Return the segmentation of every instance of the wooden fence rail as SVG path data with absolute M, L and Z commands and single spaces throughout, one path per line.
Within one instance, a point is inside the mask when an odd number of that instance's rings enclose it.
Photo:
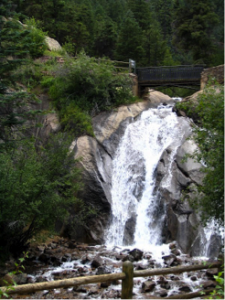
M 123 263 L 123 268 L 121 273 L 108 274 L 102 275 L 95 275 L 84 277 L 79 277 L 68 279 L 46 282 L 25 284 L 23 285 L 13 286 L 13 288 L 5 286 L 6 287 L 0 287 L 0 289 L 3 293 L 12 294 L 24 294 L 31 293 L 37 291 L 43 290 L 47 290 L 59 288 L 67 288 L 75 286 L 84 284 L 104 282 L 108 281 L 121 280 L 122 278 L 122 290 L 121 299 L 132 299 L 133 279 L 135 277 L 144 277 L 149 276 L 170 274 L 186 272 L 199 270 L 213 268 L 221 268 L 221 262 L 208 263 L 204 265 L 196 265 L 176 267 L 156 269 L 152 269 L 140 271 L 133 271 L 133 264 L 127 261 Z M 173 299 L 168 297 L 163 299 Z

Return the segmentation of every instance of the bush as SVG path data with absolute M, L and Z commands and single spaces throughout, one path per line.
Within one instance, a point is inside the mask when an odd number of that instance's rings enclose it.
M 110 109 L 121 104 L 133 102 L 134 98 L 131 93 L 131 79 L 127 76 L 115 75 L 116 71 L 113 65 L 109 60 L 105 59 L 98 60 L 87 56 L 84 52 L 81 52 L 76 59 L 69 59 L 64 65 L 60 67 L 56 73 L 56 79 L 54 84 L 50 89 L 50 94 L 55 101 L 56 107 L 60 110 L 72 103 L 83 111 L 84 111 L 92 115 L 104 110 Z
M 11 253 L 17 255 L 24 251 L 27 243 L 30 238 L 41 229 L 50 227 L 54 225 L 56 220 L 63 219 L 68 215 L 69 208 L 77 202 L 76 195 L 81 186 L 79 171 L 74 165 L 74 159 L 72 154 L 69 149 L 72 139 L 66 137 L 65 134 L 60 133 L 51 137 L 46 146 L 35 149 L 33 141 L 25 141 L 18 143 L 16 148 L 0 153 L 0 205 L 1 209 L 0 222 L 0 256 Z
M 87 134 L 91 136 L 94 136 L 93 128 L 92 127 L 91 120 L 90 116 L 89 116 L 81 111 L 78 107 L 72 104 L 71 104 L 63 110 L 62 115 L 61 123 L 66 131 L 70 131 L 70 132 L 75 134 L 75 136 L 79 136 L 85 134 Z
M 201 170 L 205 175 L 202 185 L 198 185 L 198 192 L 202 194 L 202 196 L 192 200 L 192 206 L 200 212 L 203 221 L 205 222 L 213 218 L 222 226 L 224 223 L 224 87 L 216 84 L 214 87 L 210 87 L 204 90 L 204 92 L 198 96 L 196 103 L 191 102 L 190 107 L 188 102 L 180 103 L 176 106 L 180 109 L 183 109 L 190 114 L 194 115 L 198 123 L 193 129 L 193 137 L 200 149 L 192 157 L 199 162 L 203 162 L 205 166 Z
M 42 29 L 37 28 L 37 24 L 34 18 L 31 19 L 26 21 L 27 26 L 26 29 L 27 31 L 28 29 L 29 33 L 26 37 L 26 39 L 22 42 L 24 43 L 28 41 L 30 42 L 29 44 L 29 48 L 28 50 L 32 58 L 36 58 L 42 56 L 47 48 L 47 46 L 45 42 L 45 39 L 46 33 L 41 30 Z

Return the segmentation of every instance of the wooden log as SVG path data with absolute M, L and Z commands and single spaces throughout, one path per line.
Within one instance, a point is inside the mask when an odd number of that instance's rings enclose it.
M 126 261 L 123 263 L 123 267 L 122 269 L 124 274 L 125 272 L 126 276 L 122 281 L 122 288 L 121 299 L 132 299 L 133 283 L 133 265 L 130 261 Z
M 205 269 L 214 268 L 219 268 L 221 264 L 220 262 L 216 262 L 212 263 L 208 263 L 204 265 L 195 265 L 185 266 L 175 267 L 156 269 L 151 269 L 138 271 L 134 271 L 134 273 L 133 277 L 144 277 L 157 275 L 161 275 L 179 273 L 193 271 Z
M 43 282 L 30 284 L 19 285 L 17 286 L 13 286 L 13 289 L 9 289 L 9 287 L 0 287 L 0 290 L 5 293 L 10 294 L 25 294 L 34 292 L 42 290 L 48 290 L 58 288 L 67 288 L 83 284 L 95 283 L 123 279 L 127 276 L 123 273 L 113 273 L 115 274 L 97 275 L 90 276 L 84 277 L 80 277 L 69 279 L 60 280 L 47 282 Z

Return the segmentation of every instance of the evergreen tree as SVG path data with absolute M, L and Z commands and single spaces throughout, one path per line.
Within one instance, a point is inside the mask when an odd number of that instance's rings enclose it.
M 148 2 L 147 2 L 144 0 L 128 0 L 128 4 L 129 8 L 133 13 L 135 19 L 138 23 L 142 30 L 146 30 L 149 26 L 150 20 L 151 19 L 150 12 L 150 8 Z
M 108 58 L 113 58 L 113 51 L 114 53 L 117 37 L 117 24 L 110 19 L 108 17 L 106 20 L 102 20 L 102 22 L 98 22 L 98 28 L 96 28 L 95 38 L 94 43 L 94 54 L 98 56 L 98 57 L 105 56 L 110 57 Z
M 152 8 L 157 19 L 160 24 L 164 38 L 168 38 L 172 31 L 171 24 L 173 21 L 172 17 L 173 11 L 173 0 L 154 0 L 150 2 Z
M 198 0 L 200 1 L 192 0 L 176 0 L 174 8 L 174 44 L 179 47 L 184 51 L 189 51 L 193 53 L 193 57 L 195 62 L 203 62 L 209 64 L 210 62 L 210 57 L 215 50 L 215 45 L 213 42 L 213 31 L 214 27 L 218 24 L 219 20 L 217 14 L 213 11 L 214 7 L 211 0 Z
M 132 12 L 130 11 L 129 11 L 126 18 L 122 24 L 119 33 L 116 47 L 115 56 L 120 60 L 128 61 L 129 58 L 138 61 L 136 62 L 140 62 L 143 57 L 144 53 L 143 44 L 143 38 L 142 31 L 138 23 L 135 19 Z
M 24 30 L 21 24 L 12 18 L 13 14 L 13 8 L 12 1 L 3 0 L 3 1 L 0 7 L 0 26 L 1 30 L 0 41 L 0 150 L 2 151 L 7 147 L 12 144 L 14 140 L 18 138 L 18 127 L 26 121 L 34 112 L 27 109 L 26 105 L 33 97 L 23 91 L 18 90 L 13 77 L 13 71 L 17 69 L 22 64 L 28 63 L 26 57 L 29 53 L 28 49 L 34 45 L 33 41 L 29 38 L 30 30 Z M 15 134 L 15 133 L 17 133 L 17 138 Z
M 158 66 L 163 65 L 164 60 L 166 52 L 167 50 L 167 56 L 169 50 L 163 37 L 161 33 L 160 26 L 158 22 L 152 18 L 150 21 L 150 24 L 144 35 L 144 46 L 145 54 L 143 59 L 142 59 L 144 67 L 145 66 Z

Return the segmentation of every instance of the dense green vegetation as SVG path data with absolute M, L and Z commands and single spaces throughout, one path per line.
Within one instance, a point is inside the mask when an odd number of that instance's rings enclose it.
M 176 106 L 180 109 L 185 111 L 189 117 L 193 117 L 197 124 L 194 128 L 193 133 L 194 139 L 198 145 L 200 150 L 196 152 L 193 156 L 197 161 L 205 163 L 202 169 L 205 175 L 202 185 L 198 185 L 198 191 L 201 196 L 196 197 L 191 203 L 194 208 L 198 210 L 204 222 L 214 218 L 215 218 L 221 226 L 224 222 L 224 87 L 216 84 L 214 87 L 210 87 L 204 90 L 204 93 L 200 94 L 196 102 L 190 102 L 190 101 L 178 103 Z
M 60 42 L 71 54 L 76 55 L 83 49 L 88 55 L 98 57 L 106 56 L 110 58 L 126 61 L 130 58 L 137 61 L 137 66 L 152 66 L 200 63 L 204 63 L 210 66 L 223 64 L 223 53 L 224 9 L 223 1 L 204 0 L 165 0 L 153 0 L 149 1 L 143 0 L 36 0 L 30 1 L 12 0 L 20 20 L 26 23 L 27 17 L 36 19 L 41 29 Z
M 68 134 L 60 133 L 50 136 L 46 142 L 39 141 L 30 133 L 38 115 L 43 112 L 32 109 L 37 101 L 37 97 L 27 91 L 25 87 L 18 84 L 19 74 L 24 74 L 23 81 L 31 80 L 29 75 L 21 70 L 32 70 L 32 65 L 29 58 L 42 55 L 45 48 L 43 41 L 44 37 L 42 31 L 36 29 L 33 25 L 24 29 L 18 22 L 13 19 L 6 20 L 1 17 L 0 22 L 1 27 L 0 54 L 0 71 L 1 76 L 0 85 L 0 199 L 0 260 L 8 258 L 10 254 L 18 255 L 25 249 L 31 237 L 41 229 L 54 226 L 55 221 L 65 217 L 68 212 L 69 208 L 76 206 L 79 202 L 76 197 L 77 192 L 81 187 L 79 172 L 74 166 L 75 162 L 73 156 L 68 150 L 72 140 Z M 4 15 L 8 18 L 12 16 L 9 2 L 5 1 L 1 7 L 1 15 L 4 8 Z M 37 80 L 38 76 L 34 71 L 33 76 L 33 83 Z
M 116 70 L 111 61 L 105 59 L 97 60 L 94 58 L 88 57 L 85 53 L 81 53 L 77 56 L 76 60 L 67 58 L 63 66 L 60 66 L 55 69 L 56 76 L 52 80 L 48 77 L 42 80 L 42 85 L 49 85 L 50 87 L 49 93 L 54 100 L 54 104 L 60 114 L 61 120 L 67 131 L 71 129 L 75 133 L 78 135 L 85 132 L 91 135 L 93 135 L 90 116 L 95 115 L 101 111 L 109 109 L 119 105 L 129 103 L 136 100 L 132 95 L 131 90 L 132 82 L 128 75 L 122 74 L 115 76 Z M 84 132 L 81 131 L 83 127 Z
M 31 237 L 43 228 L 52 227 L 60 217 L 65 218 L 71 208 L 76 211 L 77 217 L 75 224 L 85 220 L 89 210 L 76 197 L 78 190 L 82 187 L 78 170 L 74 166 L 74 161 L 68 149 L 71 142 L 70 132 L 76 137 L 85 134 L 94 135 L 91 123 L 91 116 L 122 104 L 130 103 L 136 100 L 131 94 L 131 81 L 127 73 L 115 76 L 116 70 L 110 59 L 128 61 L 129 58 L 136 60 L 138 66 L 151 66 L 203 63 L 212 66 L 223 63 L 223 4 L 221 0 L 211 1 L 161 0 L 34 0 L 29 2 L 20 0 L 2 0 L 0 4 L 0 179 L 0 260 L 11 253 L 18 255 L 25 247 Z M 195 138 L 202 151 L 198 159 L 204 159 L 207 165 L 204 183 L 199 189 L 206 196 L 198 202 L 204 217 L 215 216 L 218 220 L 222 220 L 222 169 L 223 131 L 221 123 L 223 109 L 222 92 L 216 95 L 210 92 L 203 95 L 196 110 L 204 130 L 195 129 Z M 46 112 L 35 109 L 38 98 L 35 94 L 36 90 L 51 97 L 53 107 L 59 114 L 62 130 L 57 134 L 50 136 L 45 143 L 36 139 L 31 134 L 31 124 L 35 124 L 38 115 Z M 60 42 L 64 49 L 61 54 L 47 51 L 44 40 L 46 33 Z M 58 64 L 56 58 L 63 55 L 65 61 L 63 65 Z M 44 62 L 37 59 L 43 55 L 50 57 Z M 22 21 L 26 26 L 17 21 Z

